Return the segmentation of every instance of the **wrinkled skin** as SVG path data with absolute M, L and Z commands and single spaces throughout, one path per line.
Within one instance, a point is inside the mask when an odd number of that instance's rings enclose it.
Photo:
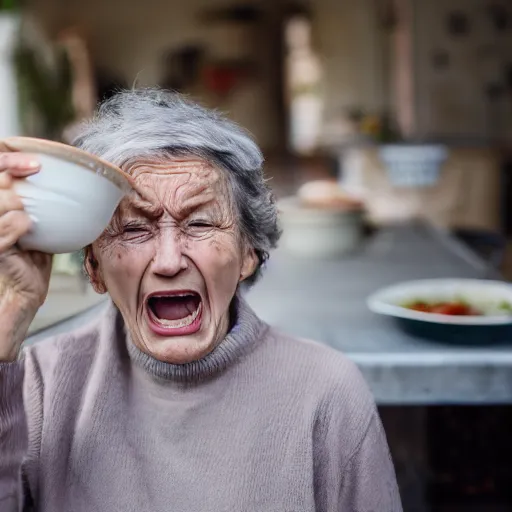
M 14 180 L 33 175 L 39 171 L 39 164 L 34 156 L 20 153 L 11 153 L 0 145 L 0 361 L 10 361 L 15 360 L 32 321 L 47 296 L 51 269 L 51 256 L 33 251 L 21 251 L 16 244 L 20 238 L 31 230 L 32 222 L 24 210 L 22 202 L 13 189 Z
M 122 201 L 110 225 L 99 239 L 86 252 L 86 269 L 96 290 L 101 293 L 108 292 L 122 314 L 133 341 L 142 351 L 161 361 L 180 364 L 200 359 L 213 350 L 226 334 L 230 326 L 229 309 L 239 283 L 255 271 L 257 264 L 256 253 L 243 242 L 236 224 L 236 217 L 227 180 L 220 170 L 200 159 L 176 159 L 164 163 L 140 162 L 124 167 L 134 178 L 136 194 L 129 195 Z M 203 309 L 201 328 L 193 334 L 166 337 L 155 334 L 148 326 L 146 307 L 146 297 L 158 290 L 195 290 L 202 298 Z

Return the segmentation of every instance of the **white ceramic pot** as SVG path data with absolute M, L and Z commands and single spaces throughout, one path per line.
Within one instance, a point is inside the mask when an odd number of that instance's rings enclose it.
M 339 257 L 355 251 L 361 244 L 363 233 L 363 211 L 358 209 L 350 210 L 306 208 L 301 206 L 296 198 L 289 198 L 281 200 L 279 205 L 281 225 L 283 232 L 281 244 L 288 252 L 301 257 L 324 258 Z

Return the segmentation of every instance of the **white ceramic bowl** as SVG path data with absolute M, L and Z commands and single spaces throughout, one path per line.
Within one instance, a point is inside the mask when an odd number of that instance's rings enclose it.
M 280 211 L 280 221 L 283 230 L 281 244 L 288 251 L 300 257 L 315 258 L 326 258 L 342 256 L 354 251 L 361 245 L 363 234 L 363 225 L 364 215 L 362 209 L 338 209 L 302 207 L 297 197 L 280 199 L 278 206 Z
M 448 156 L 448 151 L 445 146 L 437 145 L 385 145 L 380 147 L 379 154 L 386 167 L 390 181 L 395 187 L 428 187 L 436 185 L 439 179 L 441 168 Z
M 67 145 L 45 140 L 22 137 L 13 137 L 3 140 L 0 144 L 12 151 L 20 151 L 36 155 L 41 165 L 41 170 L 35 175 L 16 182 L 14 186 L 34 224 L 33 230 L 19 241 L 20 247 L 27 250 L 36 250 L 52 254 L 69 253 L 77 251 L 96 240 L 106 227 L 123 196 L 131 189 L 130 177 L 115 166 L 83 151 Z

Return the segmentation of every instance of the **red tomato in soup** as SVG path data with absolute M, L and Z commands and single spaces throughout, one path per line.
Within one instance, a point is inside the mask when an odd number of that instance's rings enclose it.
M 481 313 L 472 308 L 472 307 L 460 302 L 445 302 L 433 304 L 429 304 L 419 301 L 418 301 L 408 306 L 409 309 L 420 312 L 456 316 L 467 316 L 480 315 Z
M 465 304 L 459 303 L 442 303 L 435 306 L 431 309 L 431 312 L 445 315 L 460 316 L 469 316 L 474 314 L 473 310 Z

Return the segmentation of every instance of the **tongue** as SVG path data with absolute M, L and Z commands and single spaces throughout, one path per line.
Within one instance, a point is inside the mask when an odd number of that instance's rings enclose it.
M 151 299 L 151 306 L 155 314 L 159 319 L 170 320 L 178 320 L 186 317 L 195 312 L 198 306 L 197 299 L 191 295 L 186 297 L 160 297 Z

